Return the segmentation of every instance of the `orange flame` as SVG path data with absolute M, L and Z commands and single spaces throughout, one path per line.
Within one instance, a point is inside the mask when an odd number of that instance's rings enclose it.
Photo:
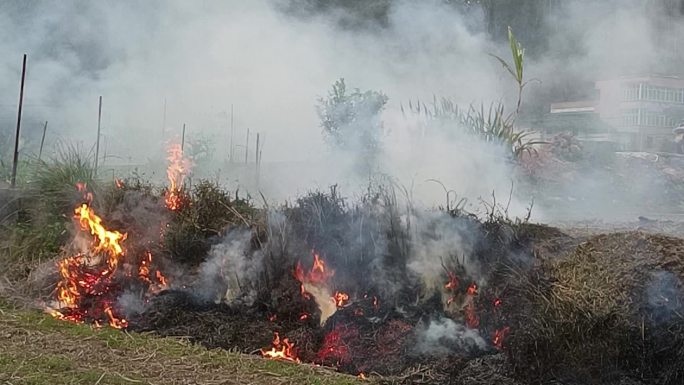
M 167 177 L 169 181 L 169 187 L 165 195 L 165 202 L 167 209 L 174 211 L 180 209 L 182 197 L 180 193 L 183 186 L 183 182 L 185 177 L 190 170 L 191 166 L 191 162 L 186 158 L 184 158 L 182 148 L 180 144 L 171 144 L 168 149 L 168 154 L 167 159 L 169 163 L 167 170 Z
M 459 285 L 459 281 L 457 277 L 453 272 L 447 270 L 447 274 L 449 278 L 449 281 L 444 285 L 445 289 L 451 290 L 453 291 L 457 289 Z
M 334 271 L 326 269 L 324 261 L 320 257 L 318 253 L 314 251 L 311 251 L 314 257 L 314 261 L 312 267 L 309 272 L 305 272 L 300 262 L 298 260 L 295 270 L 295 278 L 299 281 L 303 283 L 321 284 L 325 283 L 328 279 L 334 275 Z
M 140 280 L 146 283 L 151 291 L 156 293 L 165 289 L 168 287 L 166 279 L 162 273 L 158 269 L 155 273 L 156 283 L 154 283 L 150 276 L 150 267 L 152 263 L 152 256 L 151 252 L 147 251 L 145 253 L 145 258 L 141 260 L 138 272 L 138 276 Z
M 509 333 L 510 331 L 510 327 L 506 326 L 504 327 L 496 330 L 493 337 L 492 341 L 494 346 L 498 349 L 501 350 L 503 349 L 503 342 L 505 338 Z
M 362 380 L 367 380 L 367 378 L 363 372 L 360 372 L 357 377 Z
M 278 332 L 274 332 L 274 339 L 272 343 L 272 348 L 268 350 L 261 349 L 261 355 L 270 359 L 290 361 L 299 363 L 300 361 L 295 352 L 294 349 L 295 344 L 289 342 L 288 338 L 283 338 L 281 342 Z
M 307 320 L 308 319 L 310 315 L 308 313 L 304 313 L 300 315 L 299 319 L 303 321 L 303 320 Z
M 466 325 L 470 328 L 474 329 L 479 327 L 480 321 L 475 308 L 474 298 L 478 293 L 478 289 L 476 283 L 472 283 L 468 288 L 466 294 L 467 296 L 465 308 L 465 315 Z
M 102 220 L 86 202 L 75 208 L 75 219 L 77 219 L 81 229 L 90 233 L 93 237 L 93 244 L 88 255 L 79 254 L 62 259 L 57 264 L 61 279 L 56 288 L 57 299 L 61 307 L 66 308 L 60 310 L 48 309 L 49 313 L 56 318 L 76 322 L 82 322 L 89 312 L 79 310 L 84 295 L 99 296 L 107 292 L 111 279 L 115 272 L 124 253 L 121 243 L 126 239 L 126 235 L 116 231 L 109 231 L 102 225 Z M 110 325 L 116 328 L 125 328 L 128 324 L 126 320 L 115 316 L 110 305 L 107 301 L 102 301 L 100 310 L 107 318 Z M 106 258 L 106 267 L 100 271 L 89 268 L 99 256 Z M 83 191 L 85 185 L 78 185 L 79 190 Z
M 336 291 L 333 297 L 333 301 L 335 302 L 336 307 L 341 308 L 345 306 L 348 303 L 349 299 L 349 295 L 343 292 Z
M 80 230 L 93 236 L 88 249 L 71 256 L 65 257 L 56 263 L 61 278 L 56 288 L 57 309 L 51 308 L 45 310 L 57 319 L 80 323 L 86 321 L 92 322 L 96 327 L 106 324 L 119 329 L 128 327 L 128 320 L 118 316 L 113 306 L 119 286 L 114 277 L 132 278 L 146 284 L 151 293 L 167 287 L 166 279 L 160 271 L 154 271 L 156 279 L 151 276 L 152 254 L 147 251 L 138 266 L 137 275 L 127 264 L 125 269 L 119 269 L 126 253 L 123 244 L 127 237 L 125 233 L 110 230 L 105 227 L 102 220 L 88 203 L 82 203 L 74 209 L 74 218 Z M 78 190 L 85 192 L 86 185 L 78 184 Z M 85 193 L 84 198 L 89 201 L 93 198 Z
M 120 242 L 126 239 L 126 234 L 122 234 L 117 231 L 109 231 L 103 226 L 101 218 L 95 214 L 94 210 L 88 204 L 84 203 L 74 210 L 80 225 L 83 230 L 89 230 L 91 234 L 97 238 L 98 242 L 94 249 L 94 253 L 105 252 L 109 255 L 108 263 L 112 271 L 115 270 L 119 260 L 123 255 L 123 249 Z
M 115 184 L 117 188 L 121 189 L 125 186 L 124 183 L 121 179 L 117 178 L 115 178 Z

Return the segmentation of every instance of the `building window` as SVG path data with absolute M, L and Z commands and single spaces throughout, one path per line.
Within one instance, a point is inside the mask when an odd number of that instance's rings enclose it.
M 622 126 L 626 127 L 643 126 L 652 127 L 671 128 L 676 125 L 676 118 L 661 113 L 648 111 L 641 109 L 627 109 L 622 112 L 621 120 Z
M 638 126 L 639 124 L 639 110 L 637 109 L 631 109 L 623 111 L 622 118 L 622 125 L 625 126 Z
M 629 84 L 622 87 L 622 91 L 623 101 L 636 101 L 640 99 L 639 96 L 639 91 L 640 85 L 638 84 Z
M 640 126 L 660 127 L 667 128 L 675 126 L 675 119 L 669 116 L 659 113 L 644 111 L 641 112 Z
M 650 86 L 652 85 L 641 84 L 642 91 L 639 93 L 637 90 L 638 99 L 632 99 L 631 90 L 627 92 L 627 88 L 634 87 L 631 85 L 627 86 L 624 91 L 625 101 L 641 100 L 659 102 L 669 103 L 684 104 L 684 89 Z

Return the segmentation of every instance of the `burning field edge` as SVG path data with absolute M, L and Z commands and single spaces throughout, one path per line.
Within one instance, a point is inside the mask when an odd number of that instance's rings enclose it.
M 363 382 L 356 378 L 309 365 L 295 365 L 217 349 L 209 350 L 179 338 L 162 338 L 147 334 L 125 333 L 109 328 L 95 329 L 87 325 L 62 322 L 40 312 L 19 309 L 0 301 L 0 337 L 2 349 L 0 353 L 0 382 L 15 384 L 230 384 L 296 384 L 351 385 Z M 363 383 L 374 383 L 371 379 Z

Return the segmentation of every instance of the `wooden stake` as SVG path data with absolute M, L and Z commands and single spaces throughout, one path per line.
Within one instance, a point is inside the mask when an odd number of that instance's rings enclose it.
M 245 153 L 245 164 L 248 163 L 248 157 L 249 139 L 249 134 L 250 136 L 249 127 L 247 130 L 246 140 Z
M 255 163 L 255 173 L 257 190 L 258 190 L 259 182 L 259 161 L 260 147 L 259 149 L 260 143 L 260 133 L 257 132 L 256 139 Z
M 44 143 L 45 138 L 46 134 L 47 124 L 48 126 L 48 121 L 46 121 L 44 125 L 44 128 L 41 141 L 39 152 L 38 161 L 40 162 L 42 154 Z
M 102 96 L 99 97 L 98 119 L 97 131 L 96 150 L 95 156 L 94 171 L 94 175 L 97 176 L 98 165 L 99 159 L 100 135 L 101 129 L 101 123 L 102 101 Z
M 231 108 L 230 129 L 231 129 L 230 136 L 230 142 L 229 157 L 229 161 L 232 163 L 234 159 L 233 156 L 234 146 L 233 142 L 234 132 L 234 115 L 233 104 L 231 104 Z
M 23 99 L 25 79 L 27 56 L 25 53 L 23 56 L 22 72 L 21 79 L 17 121 L 15 139 L 15 144 L 14 149 L 12 170 L 11 177 L 11 187 L 15 187 L 16 183 L 16 178 L 18 162 L 18 152 L 20 133 L 21 118 L 23 103 Z
M 182 130 L 181 152 L 183 153 L 184 152 L 185 134 L 186 129 L 186 125 L 184 122 Z

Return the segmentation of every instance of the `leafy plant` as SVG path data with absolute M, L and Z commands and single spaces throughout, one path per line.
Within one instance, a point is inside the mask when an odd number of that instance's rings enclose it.
M 489 54 L 498 60 L 502 65 L 512 76 L 515 80 L 518 86 L 518 98 L 515 112 L 516 116 L 519 114 L 522 101 L 522 93 L 524 88 L 529 82 L 534 80 L 538 81 L 538 79 L 524 80 L 524 54 L 525 50 L 515 37 L 510 26 L 508 28 L 508 38 L 513 61 L 513 65 L 509 65 L 504 59 L 494 54 Z
M 359 143 L 364 143 L 370 146 L 377 146 L 380 132 L 382 128 L 378 118 L 388 100 L 387 96 L 379 92 L 373 91 L 361 92 L 358 88 L 348 93 L 345 81 L 341 78 L 335 82 L 326 99 L 320 98 L 317 110 L 324 133 L 329 140 L 336 146 L 345 147 L 353 146 Z

